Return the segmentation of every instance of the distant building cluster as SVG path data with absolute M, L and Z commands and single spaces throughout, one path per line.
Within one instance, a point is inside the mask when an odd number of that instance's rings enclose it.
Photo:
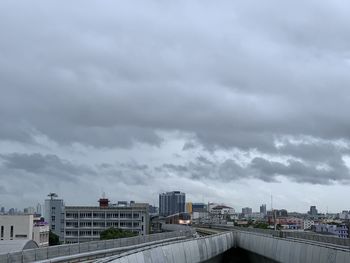
M 184 195 L 186 194 L 179 191 L 171 191 L 173 192 L 168 192 L 159 194 L 159 215 L 163 216 L 167 216 L 178 213 L 185 212 L 186 196 Z
M 22 210 L 11 208 L 6 211 L 5 207 L 0 207 L 0 246 L 2 241 L 28 240 L 40 247 L 49 246 L 49 231 L 58 236 L 59 243 L 76 243 L 99 240 L 102 232 L 109 228 L 116 228 L 129 231 L 139 235 L 162 231 L 162 224 L 220 224 L 281 230 L 296 231 L 311 231 L 319 234 L 335 236 L 341 238 L 349 238 L 350 211 L 346 210 L 336 214 L 321 214 L 314 205 L 305 213 L 289 212 L 285 209 L 267 209 L 266 204 L 261 204 L 258 212 L 253 211 L 252 207 L 243 207 L 239 213 L 232 207 L 222 203 L 186 202 L 186 194 L 180 191 L 172 191 L 159 194 L 159 206 L 123 200 L 113 203 L 107 198 L 103 197 L 98 200 L 98 205 L 82 206 L 83 205 L 72 206 L 66 205 L 63 199 L 58 198 L 56 194 L 50 193 L 43 206 L 39 203 L 34 207 L 27 207 Z

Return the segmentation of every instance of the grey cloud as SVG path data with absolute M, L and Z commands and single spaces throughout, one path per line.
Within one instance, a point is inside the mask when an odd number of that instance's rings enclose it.
M 130 162 L 122 163 L 119 162 L 114 164 L 107 164 L 99 165 L 99 172 L 101 177 L 108 178 L 109 183 L 122 183 L 125 185 L 147 185 L 153 180 L 154 176 L 151 172 L 149 165 L 141 164 L 135 161 Z
M 271 178 L 280 175 L 284 176 L 294 181 L 302 183 L 323 184 L 328 184 L 336 182 L 350 183 L 350 174 L 348 169 L 345 165 L 343 161 L 333 162 L 328 169 L 315 167 L 314 165 L 293 160 L 288 160 L 287 165 L 279 162 L 269 161 L 263 158 L 254 158 L 251 163 L 250 167 L 257 171 L 257 177 L 261 179 L 270 177 Z
M 101 164 L 94 167 L 81 166 L 54 155 L 26 154 L 1 155 L 4 172 L 23 178 L 29 175 L 54 176 L 61 180 L 73 181 L 85 174 L 104 176 L 127 183 L 146 185 L 153 176 L 153 171 L 163 175 L 169 172 L 197 180 L 238 180 L 246 178 L 257 178 L 267 182 L 275 181 L 277 176 L 281 175 L 301 183 L 318 183 L 347 182 L 348 170 L 342 159 L 347 150 L 338 148 L 332 143 L 339 139 L 350 142 L 349 103 L 350 64 L 349 49 L 349 4 L 294 1 L 286 4 L 279 1 L 266 1 L 263 6 L 249 4 L 245 1 L 223 1 L 215 4 L 208 1 L 180 1 L 176 3 L 161 3 L 157 1 L 138 3 L 114 3 L 95 5 L 86 1 L 71 2 L 68 6 L 39 0 L 35 5 L 24 1 L 19 9 L 15 1 L 1 1 L 0 6 L 0 33 L 2 37 L 0 44 L 0 141 L 10 141 L 25 144 L 34 143 L 33 135 L 45 135 L 60 146 L 77 143 L 98 148 L 124 148 L 131 149 L 141 143 L 161 148 L 166 138 L 159 134 L 177 131 L 190 135 L 193 139 L 183 145 L 183 150 L 209 151 L 239 149 L 248 153 L 255 149 L 264 156 L 271 155 L 290 159 L 287 164 L 257 158 L 245 167 L 233 160 L 213 161 L 202 156 L 183 164 L 173 164 L 170 160 L 160 167 L 136 163 Z M 287 143 L 276 149 L 276 139 L 285 136 L 319 138 L 320 142 L 300 144 Z M 330 170 L 318 169 L 318 165 L 327 165 Z
M 333 160 L 337 160 L 341 159 L 343 155 L 349 152 L 349 147 L 340 146 L 330 142 L 324 142 L 320 140 L 310 141 L 312 140 L 306 140 L 306 142 L 296 143 L 286 142 L 283 146 L 279 147 L 277 152 L 283 155 L 288 155 L 305 160 L 309 161 L 318 162 L 325 162 Z
M 5 26 L 2 32 L 0 75 L 2 94 L 0 101 L 1 122 L 9 129 L 0 133 L 1 139 L 22 141 L 30 139 L 30 134 L 11 132 L 18 130 L 18 119 L 27 122 L 35 129 L 61 144 L 78 142 L 98 147 L 131 147 L 135 141 L 158 145 L 163 141 L 155 131 L 160 130 L 179 130 L 192 133 L 208 148 L 237 147 L 244 149 L 256 148 L 262 151 L 273 151 L 273 136 L 288 134 L 295 135 L 304 134 L 329 139 L 348 138 L 350 128 L 347 119 L 347 90 L 349 63 L 335 52 L 345 53 L 346 34 L 339 34 L 337 38 L 329 37 L 327 28 L 347 29 L 348 17 L 338 5 L 331 12 L 327 3 L 319 4 L 316 10 L 307 3 L 302 13 L 297 3 L 289 5 L 287 17 L 283 12 L 274 12 L 276 4 L 285 10 L 277 1 L 269 1 L 262 10 L 257 10 L 242 2 L 233 3 L 225 2 L 215 6 L 207 2 L 187 5 L 185 13 L 181 2 L 169 10 L 167 5 L 139 4 L 148 12 L 138 13 L 132 4 L 93 7 L 86 3 L 86 12 L 74 14 L 54 4 L 39 2 L 47 9 L 45 14 L 31 5 L 24 4 L 31 11 L 23 13 L 9 2 L 2 3 L 1 20 Z M 31 23 L 20 23 L 11 16 L 12 11 Z M 204 14 L 212 14 L 204 19 L 196 15 L 199 8 Z M 63 12 L 66 23 L 59 23 Z M 71 11 L 79 5 L 71 3 Z M 321 15 L 330 19 L 317 19 Z M 310 47 L 315 48 L 316 52 L 310 52 Z
M 120 164 L 120 166 L 125 168 L 133 170 L 137 170 L 144 171 L 149 169 L 149 166 L 145 164 L 140 164 L 134 161 L 133 162 L 123 163 Z
M 64 180 L 77 181 L 79 177 L 83 176 L 84 174 L 87 175 L 95 174 L 95 171 L 85 166 L 81 165 L 76 165 L 70 162 L 71 161 L 64 160 L 55 155 L 50 154 L 44 155 L 37 153 L 29 154 L 15 153 L 10 154 L 0 154 L 0 160 L 2 160 L 2 166 L 9 171 L 17 170 L 37 176 L 40 176 L 43 180 L 46 178 L 50 180 L 49 178 L 56 178 L 56 180 Z
M 196 159 L 200 162 L 207 164 L 211 164 L 214 163 L 207 158 L 203 156 L 198 156 Z
M 342 159 L 331 158 L 324 163 L 307 160 L 301 161 L 289 159 L 285 162 L 271 161 L 261 157 L 256 157 L 244 166 L 231 159 L 226 159 L 222 161 L 213 161 L 199 156 L 195 161 L 190 161 L 182 165 L 164 164 L 159 172 L 169 171 L 175 173 L 179 176 L 183 176 L 198 180 L 218 180 L 226 182 L 249 179 L 258 179 L 267 182 L 278 182 L 277 176 L 282 176 L 292 181 L 300 183 L 320 184 L 323 185 L 332 184 L 336 182 L 350 184 L 350 172 Z
M 171 172 L 175 173 L 179 176 L 189 177 L 196 180 L 214 180 L 231 181 L 235 180 L 242 179 L 245 175 L 244 169 L 233 160 L 229 159 L 222 162 L 214 162 L 207 159 L 200 155 L 195 161 L 191 161 L 183 165 L 168 164 L 164 164 L 159 171 L 162 172 Z M 249 176 L 247 173 L 247 177 Z
M 162 167 L 166 169 L 174 171 L 180 173 L 186 172 L 188 171 L 188 167 L 187 167 L 183 165 L 166 164 L 165 164 L 164 163 Z
M 192 142 L 186 142 L 183 146 L 182 150 L 184 151 L 194 149 L 196 148 L 196 144 Z

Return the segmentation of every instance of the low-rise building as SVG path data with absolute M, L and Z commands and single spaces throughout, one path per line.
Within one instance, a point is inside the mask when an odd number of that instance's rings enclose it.
M 33 215 L 0 215 L 0 240 L 32 240 L 36 242 L 39 247 L 48 246 L 49 238 L 49 228 L 48 224 L 43 222 L 39 224 L 39 223 L 35 222 Z
M 47 222 L 36 222 L 35 224 L 34 222 L 33 233 L 33 240 L 37 243 L 39 247 L 44 247 L 49 246 L 49 226 Z
M 64 243 L 74 243 L 92 241 L 100 239 L 100 233 L 105 230 L 112 227 L 134 232 L 140 235 L 144 235 L 149 233 L 149 203 L 132 203 L 125 206 L 115 206 L 109 205 L 109 200 L 105 198 L 99 200 L 100 206 L 65 206 L 65 213 L 64 220 L 65 224 L 64 229 Z
M 343 220 L 350 220 L 350 211 L 344 210 L 343 209 L 342 213 L 339 214 L 339 218 Z
M 349 236 L 349 230 L 347 226 L 345 225 L 336 225 L 322 224 L 318 224 L 313 226 L 313 230 L 317 233 L 332 235 L 336 236 L 340 238 L 348 238 Z

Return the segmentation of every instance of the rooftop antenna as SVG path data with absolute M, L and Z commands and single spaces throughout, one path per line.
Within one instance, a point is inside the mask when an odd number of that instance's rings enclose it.
M 50 193 L 49 192 L 48 197 L 50 197 L 51 201 L 52 200 L 56 197 L 57 197 L 59 196 L 55 193 Z

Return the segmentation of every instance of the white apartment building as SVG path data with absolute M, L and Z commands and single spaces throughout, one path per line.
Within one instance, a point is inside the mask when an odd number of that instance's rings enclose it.
M 105 230 L 112 227 L 136 232 L 140 235 L 148 234 L 149 230 L 149 219 L 148 210 L 149 204 L 142 204 L 134 203 L 124 207 L 114 206 L 108 206 L 108 199 L 100 199 L 100 206 L 65 206 L 65 215 L 64 219 L 65 223 L 64 228 L 64 243 L 74 243 L 92 241 L 100 239 L 100 233 Z
M 39 225 L 38 223 L 34 223 L 34 219 L 33 215 L 0 215 L 0 240 L 32 240 L 36 242 L 38 246 L 48 246 L 49 236 L 49 226 L 43 223 Z
M 48 222 L 50 230 L 59 237 L 60 242 L 63 242 L 64 236 L 64 203 L 62 199 L 55 199 L 53 195 L 50 199 L 45 200 L 45 212 L 44 217 L 46 222 Z

